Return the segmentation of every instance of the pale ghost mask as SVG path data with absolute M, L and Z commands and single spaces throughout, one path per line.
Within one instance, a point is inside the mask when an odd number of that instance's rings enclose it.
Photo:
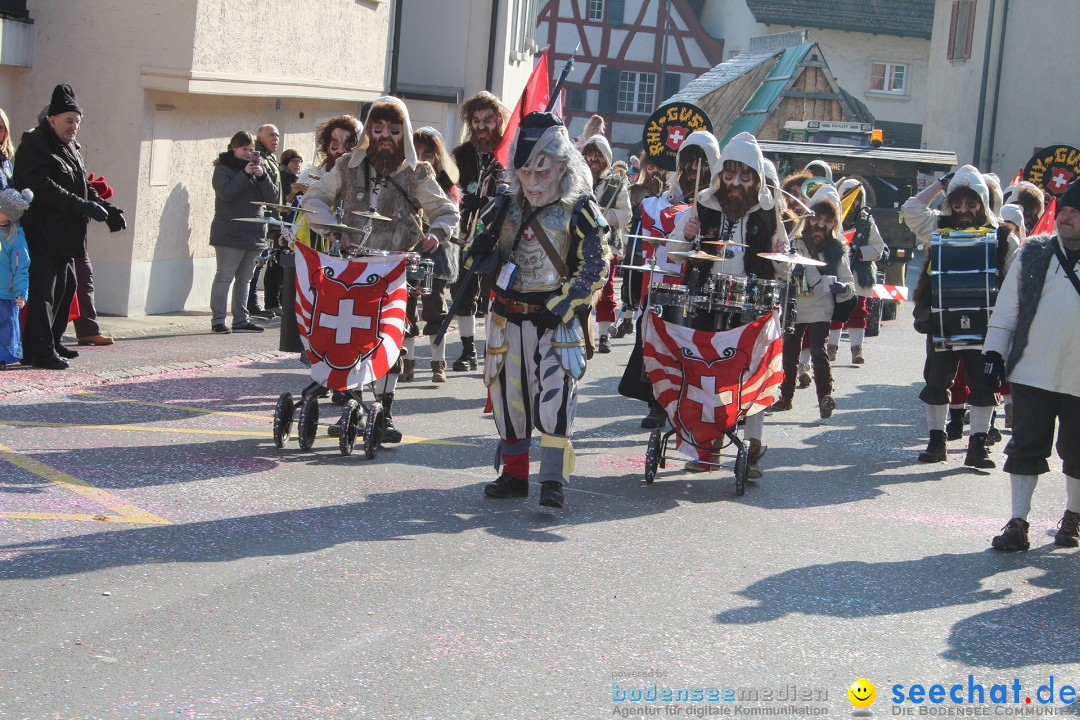
M 566 164 L 558 161 L 546 153 L 541 152 L 520 168 L 515 170 L 525 198 L 534 208 L 541 207 L 552 203 L 560 198 L 560 183 L 567 170 Z

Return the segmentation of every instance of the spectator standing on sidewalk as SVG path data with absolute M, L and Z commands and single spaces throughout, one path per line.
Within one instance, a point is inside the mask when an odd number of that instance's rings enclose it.
M 31 191 L 25 190 L 21 193 L 12 189 L 0 190 L 0 367 L 20 361 L 22 357 L 22 349 L 20 323 L 20 310 L 26 303 L 28 292 L 30 259 L 25 237 L 19 221 L 34 197 Z
M 269 319 L 275 317 L 274 309 L 280 309 L 280 268 L 273 265 L 273 258 L 268 249 L 275 247 L 281 234 L 277 229 L 270 227 L 267 232 L 268 248 L 261 254 L 253 274 L 248 297 L 248 310 L 250 315 Z M 279 166 L 275 155 L 280 142 L 280 133 L 277 127 L 270 123 L 257 128 L 255 148 L 262 158 L 262 163 L 268 182 L 276 188 L 275 197 L 271 202 L 281 204 L 282 186 Z M 260 275 L 264 269 L 266 274 L 265 303 L 261 307 L 258 301 L 258 288 Z M 271 211 L 267 214 L 275 218 L 280 217 L 280 213 Z
M 210 231 L 210 245 L 216 249 L 217 269 L 211 291 L 212 331 L 218 333 L 230 333 L 226 323 L 226 303 L 232 285 L 232 332 L 262 332 L 264 328 L 251 322 L 247 304 L 248 294 L 256 260 L 267 246 L 263 224 L 245 221 L 240 218 L 256 218 L 260 207 L 253 202 L 277 202 L 277 190 L 269 180 L 261 155 L 255 150 L 255 138 L 247 131 L 239 131 L 231 139 L 227 150 L 219 154 L 214 163 L 213 184 L 215 195 L 215 212 Z
M 61 345 L 61 338 L 66 327 L 69 309 L 76 290 L 74 259 L 86 255 L 87 223 L 91 220 L 107 223 L 110 231 L 117 232 L 127 227 L 122 211 L 101 198 L 89 183 L 76 137 L 80 127 L 83 113 L 70 86 L 62 84 L 55 87 L 46 115 L 33 130 L 25 134 L 15 156 L 12 186 L 17 189 L 31 189 L 36 200 L 21 219 L 32 259 L 26 323 L 23 336 L 24 362 L 46 369 L 67 369 L 69 360 L 78 356 L 78 352 Z

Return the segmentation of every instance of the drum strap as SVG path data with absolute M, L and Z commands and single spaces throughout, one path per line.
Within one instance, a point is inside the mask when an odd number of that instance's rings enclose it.
M 1078 294 L 1080 294 L 1080 279 L 1077 275 L 1073 266 L 1069 261 L 1062 249 L 1059 242 L 1054 244 L 1054 250 L 1059 262 L 1068 278 L 1074 287 Z

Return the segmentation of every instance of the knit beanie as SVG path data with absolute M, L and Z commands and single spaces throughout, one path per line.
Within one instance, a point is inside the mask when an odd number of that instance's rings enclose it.
M 1060 197 L 1058 201 L 1058 207 L 1070 207 L 1076 210 L 1080 211 L 1080 180 L 1075 180 L 1067 186 L 1065 191 Z
M 83 113 L 82 108 L 77 104 L 74 92 L 70 85 L 64 84 L 59 84 L 54 89 L 48 111 L 50 117 L 69 112 Z
M 28 189 L 20 191 L 11 188 L 0 191 L 0 213 L 7 217 L 13 222 L 18 222 L 22 216 L 29 207 L 34 196 L 32 191 Z

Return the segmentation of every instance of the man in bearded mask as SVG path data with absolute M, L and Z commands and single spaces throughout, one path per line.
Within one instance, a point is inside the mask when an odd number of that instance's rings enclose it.
M 480 215 L 485 231 L 475 234 L 467 259 L 494 274 L 495 295 L 487 329 L 484 377 L 492 402 L 500 440 L 494 467 L 502 474 L 485 488 L 485 496 L 496 498 L 528 496 L 529 448 L 534 426 L 541 434 L 540 505 L 550 507 L 563 507 L 563 486 L 575 466 L 571 439 L 576 406 L 576 388 L 585 371 L 587 354 L 585 332 L 592 295 L 603 286 L 610 256 L 603 238 L 607 223 L 591 194 L 591 173 L 560 120 L 549 113 L 534 112 L 525 117 L 510 153 L 514 168 L 509 196 L 500 197 Z
M 479 213 L 495 195 L 498 183 L 505 182 L 505 170 L 493 153 L 501 142 L 509 112 L 495 96 L 486 91 L 479 91 L 461 105 L 461 117 L 465 132 L 465 141 L 451 151 L 459 172 L 458 186 L 462 198 L 459 236 L 464 243 L 472 236 Z M 454 295 L 464 291 L 464 297 L 456 312 L 456 319 L 461 337 L 462 349 L 460 356 L 452 363 L 451 368 L 456 371 L 476 370 L 478 366 L 474 340 L 476 315 L 485 312 L 491 287 L 488 279 L 470 275 L 468 285 L 462 290 L 457 282 L 450 288 Z
M 724 262 L 711 263 L 711 272 L 735 275 L 752 275 L 769 281 L 777 276 L 772 262 L 759 257 L 758 253 L 779 252 L 786 249 L 787 235 L 779 219 L 775 196 L 765 182 L 765 160 L 754 135 L 744 132 L 733 137 L 723 149 L 710 178 L 708 188 L 699 193 L 696 214 L 686 213 L 671 236 L 686 241 L 667 244 L 669 252 L 688 249 L 699 235 L 702 239 L 741 243 L 720 248 L 717 252 L 724 254 Z M 758 464 L 766 449 L 762 444 L 764 412 L 746 417 L 745 436 L 749 443 L 749 478 L 758 478 L 763 476 Z M 689 471 L 702 472 L 711 469 L 709 465 L 692 462 L 687 465 Z
M 372 104 L 357 148 L 341 156 L 328 171 L 307 190 L 302 203 L 308 222 L 313 226 L 337 223 L 332 207 L 341 210 L 343 222 L 358 224 L 354 211 L 374 211 L 392 221 L 365 220 L 365 233 L 342 235 L 341 242 L 346 247 L 358 245 L 370 250 L 434 252 L 453 235 L 459 220 L 458 206 L 443 191 L 430 164 L 417 159 L 407 108 L 399 98 L 383 97 Z M 401 361 L 375 384 L 386 413 L 386 428 L 381 441 L 391 443 L 401 442 L 401 432 L 394 427 L 392 408 Z M 421 210 L 429 229 L 421 233 L 418 214 Z

